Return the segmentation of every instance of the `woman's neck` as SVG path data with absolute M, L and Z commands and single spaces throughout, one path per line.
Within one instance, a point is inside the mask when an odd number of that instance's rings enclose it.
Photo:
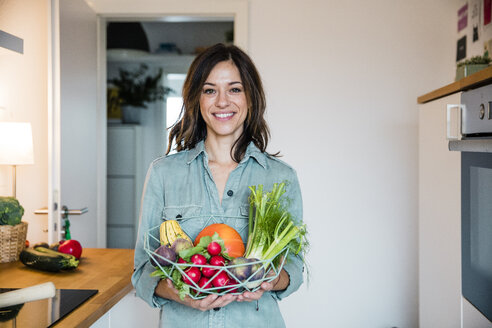
M 221 165 L 230 165 L 236 163 L 231 156 L 231 150 L 235 141 L 230 138 L 213 138 L 207 137 L 205 141 L 205 148 L 209 158 L 209 161 L 214 162 Z

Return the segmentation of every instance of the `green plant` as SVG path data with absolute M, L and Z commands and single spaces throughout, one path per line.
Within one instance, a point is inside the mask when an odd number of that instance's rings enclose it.
M 145 108 L 147 108 L 147 104 L 159 100 L 163 100 L 167 94 L 173 92 L 172 88 L 164 87 L 160 82 L 163 72 L 161 68 L 156 75 L 152 76 L 146 74 L 148 66 L 142 63 L 136 71 L 129 71 L 122 69 L 119 70 L 119 76 L 116 78 L 108 79 L 108 82 L 118 88 L 118 95 L 121 105 L 127 105 Z
M 24 212 L 24 208 L 20 204 L 16 198 L 12 197 L 0 197 L 0 225 L 10 225 L 14 226 L 20 223 Z
M 458 67 L 464 66 L 467 65 L 486 64 L 487 65 L 491 62 L 491 58 L 489 56 L 488 51 L 485 51 L 483 56 L 476 56 L 472 57 L 469 59 L 458 63 L 457 66 Z

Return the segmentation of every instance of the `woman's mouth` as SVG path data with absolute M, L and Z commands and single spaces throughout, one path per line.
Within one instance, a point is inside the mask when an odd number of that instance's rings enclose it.
M 232 117 L 235 113 L 234 112 L 231 112 L 227 113 L 215 113 L 212 115 L 220 120 L 226 120 Z

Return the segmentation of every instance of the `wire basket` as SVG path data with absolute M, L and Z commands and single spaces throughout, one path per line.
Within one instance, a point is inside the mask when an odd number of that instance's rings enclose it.
M 0 263 L 6 263 L 15 261 L 19 260 L 19 255 L 25 246 L 28 224 L 27 222 L 21 221 L 22 222 L 14 226 L 8 225 L 0 225 Z
M 260 288 L 261 283 L 266 282 L 270 282 L 278 277 L 289 253 L 289 248 L 284 248 L 273 257 L 269 259 L 250 262 L 243 264 L 221 266 L 205 265 L 200 265 L 189 263 L 179 263 L 170 261 L 153 251 L 161 245 L 158 236 L 160 226 L 153 227 L 145 234 L 144 241 L 144 249 L 150 258 L 154 260 L 156 267 L 162 271 L 162 278 L 168 278 L 176 284 L 175 277 L 187 277 L 190 282 L 189 286 L 190 292 L 186 294 L 193 299 L 201 299 L 211 294 L 215 294 L 221 296 L 227 294 L 238 295 L 245 291 L 254 292 Z M 185 270 L 191 267 L 196 267 L 201 270 L 203 268 L 208 268 L 216 270 L 215 274 L 209 278 L 210 282 L 222 272 L 225 272 L 231 279 L 231 283 L 226 286 L 220 287 L 210 287 L 202 288 L 189 277 Z M 238 278 L 234 272 L 238 268 L 249 266 L 253 267 L 257 270 L 252 271 L 248 278 L 244 280 Z M 157 260 L 169 263 L 169 266 L 162 266 Z M 177 276 L 176 272 L 180 273 Z

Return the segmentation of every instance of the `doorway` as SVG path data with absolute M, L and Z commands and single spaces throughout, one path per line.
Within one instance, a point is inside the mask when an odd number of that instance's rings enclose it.
M 62 205 L 66 205 L 69 209 L 87 207 L 89 212 L 81 217 L 71 217 L 71 228 L 72 236 L 80 241 L 86 247 L 106 248 L 107 244 L 107 129 L 108 125 L 107 108 L 107 71 L 106 26 L 108 22 L 122 21 L 145 22 L 178 22 L 187 19 L 192 20 L 206 17 L 219 20 L 232 17 L 234 28 L 234 44 L 248 51 L 248 0 L 204 0 L 198 1 L 144 0 L 138 1 L 100 0 L 96 1 L 80 0 L 69 1 L 51 0 L 48 105 L 48 241 L 52 243 L 62 239 Z M 142 170 L 145 175 L 145 166 Z
M 160 84 L 167 92 L 162 100 L 145 103 L 147 108 L 139 108 L 139 122 L 121 117 L 122 111 L 118 109 L 118 102 L 110 97 L 112 91 L 117 91 L 108 83 L 107 154 L 107 248 L 134 248 L 137 232 L 141 197 L 146 171 L 152 161 L 165 154 L 167 148 L 168 128 L 174 124 L 179 117 L 182 104 L 181 91 L 188 69 L 196 54 L 208 46 L 218 43 L 233 43 L 234 17 L 188 17 L 180 16 L 152 21 L 148 20 L 127 22 L 107 20 L 107 53 L 106 72 L 108 80 L 120 77 L 120 71 L 133 73 L 145 67 L 145 76 L 156 77 L 161 75 Z M 135 38 L 129 37 L 131 33 L 140 36 Z M 120 37 L 117 31 L 121 31 L 124 37 Z M 142 50 L 142 37 L 145 41 Z

